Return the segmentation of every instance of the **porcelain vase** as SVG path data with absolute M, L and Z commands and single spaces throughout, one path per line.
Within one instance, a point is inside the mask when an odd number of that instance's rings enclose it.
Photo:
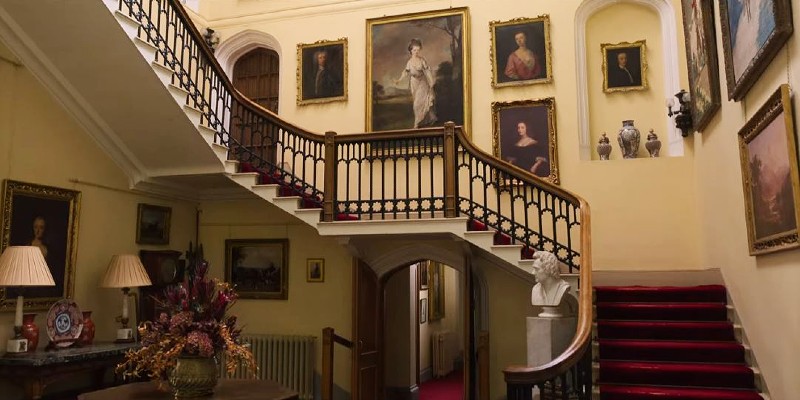
M 35 351 L 38 345 L 40 332 L 38 327 L 35 322 L 36 313 L 30 313 L 26 314 L 23 314 L 22 332 L 22 336 L 28 340 L 28 344 L 27 351 L 31 352 Z
M 610 141 L 604 132 L 598 142 L 597 149 L 598 154 L 601 160 L 609 160 L 609 156 L 612 150 L 612 145 L 611 147 Z
M 625 120 L 622 127 L 619 131 L 618 140 L 619 145 L 624 158 L 636 158 L 640 143 L 640 132 L 634 125 L 634 120 Z
M 661 146 L 661 142 L 658 138 L 653 129 L 650 129 L 645 146 L 651 158 L 659 157 L 660 150 Z
M 96 327 L 91 317 L 92 311 L 82 311 L 83 321 L 83 327 L 79 338 L 78 343 L 83 346 L 91 345 L 93 341 L 95 334 Z
M 217 385 L 218 375 L 217 363 L 215 357 L 184 356 L 180 356 L 175 367 L 170 374 L 169 378 L 169 382 L 172 388 L 176 399 L 190 398 L 206 396 L 213 394 L 214 388 Z

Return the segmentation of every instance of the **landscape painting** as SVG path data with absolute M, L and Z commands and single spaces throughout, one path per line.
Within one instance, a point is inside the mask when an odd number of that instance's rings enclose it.
M 800 199 L 800 187 L 798 180 L 797 152 L 788 84 L 781 87 L 754 116 L 739 133 L 741 157 L 750 249 L 750 254 L 755 255 L 798 247 L 798 228 L 800 221 L 798 206 Z
M 367 21 L 367 47 L 366 130 L 372 132 L 392 130 L 442 127 L 448 120 L 465 127 L 469 133 L 469 112 L 466 106 L 469 102 L 469 20 L 467 8 L 455 8 L 445 10 L 371 19 Z
M 687 62 L 687 68 L 690 82 L 691 108 L 694 124 L 694 130 L 701 132 L 711 119 L 720 106 L 720 94 L 717 50 L 715 36 L 713 8 L 713 2 L 703 2 L 695 0 L 682 0 L 682 4 Z

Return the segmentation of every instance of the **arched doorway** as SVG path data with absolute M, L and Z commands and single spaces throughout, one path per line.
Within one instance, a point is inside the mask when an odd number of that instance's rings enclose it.
M 232 81 L 237 90 L 254 102 L 271 111 L 277 113 L 279 102 L 279 74 L 280 65 L 278 53 L 268 48 L 258 47 L 241 56 L 234 64 L 232 76 Z M 260 122 L 253 120 L 246 115 L 239 115 L 240 111 L 238 108 L 231 122 L 230 130 L 232 138 L 253 155 L 257 158 L 274 164 L 276 149 L 272 131 L 265 131 L 263 126 L 254 125 Z

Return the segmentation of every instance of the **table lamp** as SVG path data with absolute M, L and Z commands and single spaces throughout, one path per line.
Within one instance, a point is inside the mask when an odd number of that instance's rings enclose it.
M 8 287 L 41 286 L 56 286 L 40 248 L 36 246 L 8 246 L 0 257 L 0 286 Z M 22 335 L 23 296 L 20 291 L 16 301 L 16 310 L 14 322 L 15 337 L 7 341 L 7 353 L 27 352 L 28 342 Z
M 138 256 L 134 255 L 113 255 L 101 284 L 101 287 L 114 288 L 121 288 L 123 293 L 122 314 L 117 320 L 121 322 L 122 326 L 117 332 L 117 342 L 131 342 L 135 341 L 132 329 L 128 327 L 129 316 L 128 315 L 128 300 L 130 288 L 133 287 L 150 286 L 151 282 L 147 273 Z

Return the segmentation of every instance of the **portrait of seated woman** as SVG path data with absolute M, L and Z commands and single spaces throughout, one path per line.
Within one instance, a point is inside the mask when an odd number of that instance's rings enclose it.
M 556 154 L 555 128 L 552 119 L 554 115 L 554 98 L 549 98 L 540 100 L 529 100 L 509 102 L 496 102 L 492 105 L 495 124 L 495 156 L 521 169 L 527 173 L 549 181 L 553 183 L 558 183 L 558 172 Z

